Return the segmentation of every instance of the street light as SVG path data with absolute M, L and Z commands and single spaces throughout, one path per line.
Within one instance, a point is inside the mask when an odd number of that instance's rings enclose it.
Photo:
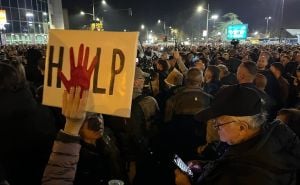
M 266 35 L 269 34 L 269 22 L 272 18 L 270 15 L 269 17 L 265 17 L 266 23 L 267 24 L 266 27 Z
M 92 13 L 88 13 L 83 11 L 80 12 L 81 15 L 91 15 L 93 17 L 93 21 L 96 21 L 97 19 L 96 15 L 95 14 L 95 0 L 92 0 Z M 101 1 L 102 5 L 107 5 L 106 1 L 104 0 Z
M 88 13 L 83 11 L 80 11 L 80 14 L 83 15 L 89 15 L 93 17 L 93 21 L 97 20 L 96 19 L 95 14 L 94 1 L 93 2 L 93 12 L 92 13 Z
M 208 36 L 209 36 L 208 32 L 209 26 L 208 28 L 209 17 L 210 9 L 209 8 L 209 4 L 207 4 L 207 9 L 205 9 L 201 6 L 198 6 L 197 8 L 197 12 L 199 12 L 199 13 L 203 11 L 206 11 L 207 13 L 206 28 L 207 35 L 206 36 L 206 42 L 208 42 Z
M 280 27 L 279 30 L 279 41 L 281 44 L 282 40 L 282 36 L 283 26 L 284 14 L 285 0 L 282 0 L 281 13 Z
M 142 28 L 140 29 L 144 31 L 146 29 L 146 33 L 145 40 L 147 41 L 149 33 L 148 32 L 148 28 L 147 30 L 146 27 L 143 23 L 140 28 Z
M 203 11 L 204 8 L 202 6 L 198 6 L 197 9 L 198 14 L 199 13 Z
M 83 11 L 81 11 L 80 14 L 83 15 L 88 15 L 93 16 L 93 20 L 96 20 L 94 18 L 94 14 L 85 12 Z
M 157 22 L 159 24 L 163 23 L 163 29 L 165 36 L 166 34 L 166 22 L 159 19 Z
M 220 17 L 219 16 L 215 14 L 216 15 L 212 15 L 211 18 L 212 20 L 216 20 Z
M 215 25 L 216 21 L 219 17 L 219 15 L 215 14 L 211 16 L 211 18 L 213 21 L 213 28 L 215 28 Z
M 33 17 L 34 16 L 33 13 L 27 12 L 26 15 L 26 17 Z

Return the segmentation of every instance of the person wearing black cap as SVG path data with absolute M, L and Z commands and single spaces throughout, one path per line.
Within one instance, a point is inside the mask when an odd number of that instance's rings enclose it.
M 280 185 L 296 185 L 296 171 L 300 169 L 300 140 L 287 126 L 276 121 L 271 124 L 265 123 L 265 117 L 261 109 L 262 104 L 260 99 L 256 92 L 252 89 L 238 85 L 222 88 L 216 96 L 215 100 L 210 107 L 200 112 L 195 116 L 197 120 L 214 120 L 214 127 L 218 132 L 221 142 L 227 143 L 228 147 L 220 158 L 203 166 L 203 171 L 200 177 L 196 180 L 195 184 L 208 185 L 246 185 L 250 184 L 261 185 Z M 177 185 L 187 185 L 192 184 L 187 177 L 178 171 L 175 172 Z

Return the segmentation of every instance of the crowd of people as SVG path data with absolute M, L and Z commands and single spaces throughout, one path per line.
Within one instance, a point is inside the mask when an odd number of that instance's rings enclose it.
M 42 104 L 46 49 L 45 45 L 18 45 L 16 46 L 0 46 L 0 147 L 0 184 L 11 185 L 59 185 L 99 185 L 113 183 L 133 185 L 160 184 L 164 185 L 219 184 L 295 185 L 300 183 L 300 46 L 282 45 L 194 46 L 181 46 L 173 47 L 149 46 L 141 47 L 138 52 L 138 61 L 135 72 L 130 119 L 88 112 L 85 109 L 88 93 L 79 86 L 72 87 L 63 94 L 63 105 L 62 109 L 47 106 Z M 187 165 L 193 175 L 187 172 L 174 162 L 175 156 L 179 156 Z

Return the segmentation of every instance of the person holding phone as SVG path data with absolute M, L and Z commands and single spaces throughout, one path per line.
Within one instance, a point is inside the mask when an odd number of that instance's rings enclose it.
M 179 170 L 175 170 L 176 182 L 177 185 L 189 185 L 193 184 L 200 185 L 249 185 L 247 184 L 264 185 L 268 184 L 277 185 L 294 185 L 298 184 L 296 174 L 300 167 L 300 141 L 296 134 L 285 125 L 281 123 L 277 120 L 270 124 L 266 122 L 266 118 L 261 108 L 262 105 L 261 100 L 255 91 L 249 88 L 237 85 L 222 88 L 218 94 L 210 107 L 200 112 L 195 116 L 197 120 L 214 120 L 214 127 L 218 132 L 221 142 L 228 143 L 228 147 L 220 158 L 212 162 L 207 163 L 203 168 L 203 171 L 196 181 L 192 182 L 188 176 Z

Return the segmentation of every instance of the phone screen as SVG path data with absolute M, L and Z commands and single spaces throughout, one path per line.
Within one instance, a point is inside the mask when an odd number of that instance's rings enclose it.
M 193 173 L 189 167 L 185 164 L 179 156 L 175 154 L 174 159 L 173 161 L 180 170 L 185 173 L 191 177 L 193 177 Z

